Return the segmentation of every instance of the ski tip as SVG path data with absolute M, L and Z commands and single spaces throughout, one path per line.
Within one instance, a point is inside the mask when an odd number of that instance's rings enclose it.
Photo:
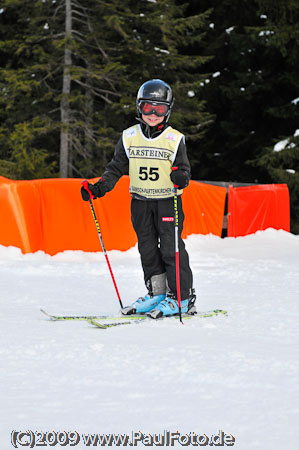
M 107 325 L 100 324 L 100 323 L 93 319 L 87 319 L 87 322 L 92 325 L 98 328 L 103 329 L 107 329 Z
M 54 318 L 51 316 L 51 315 L 41 308 L 40 307 L 40 311 L 49 318 L 52 319 Z
M 120 322 L 114 322 L 102 324 L 96 320 L 92 319 L 87 319 L 88 323 L 98 328 L 102 329 L 106 329 L 111 328 L 117 326 L 131 324 L 134 323 L 130 321 Z

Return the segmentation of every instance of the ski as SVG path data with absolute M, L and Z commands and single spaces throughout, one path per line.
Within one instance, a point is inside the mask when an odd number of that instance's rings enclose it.
M 108 320 L 124 320 L 145 319 L 146 317 L 145 315 L 141 315 L 121 316 L 116 316 L 116 317 L 105 315 L 56 315 L 50 314 L 41 308 L 40 311 L 52 320 L 55 321 L 76 320 L 91 320 L 95 319 Z
M 137 322 L 130 321 L 117 322 L 107 323 L 100 323 L 96 320 L 94 319 L 87 319 L 87 322 L 96 327 L 102 329 L 106 329 L 117 326 L 121 325 L 125 325 L 135 323 Z M 137 320 L 138 322 L 138 319 Z
M 104 323 L 100 323 L 98 319 L 92 318 L 87 320 L 90 324 L 96 327 L 103 329 L 107 329 L 118 325 L 135 324 L 143 322 L 146 318 L 150 322 L 154 320 L 158 321 L 163 320 L 167 320 L 180 319 L 179 315 L 171 316 L 165 316 L 158 319 L 153 319 L 147 316 L 142 316 L 131 316 L 131 318 L 136 320 L 118 322 Z M 227 311 L 225 310 L 216 309 L 214 310 L 206 311 L 202 311 L 192 315 L 188 314 L 182 314 L 182 319 L 202 318 L 206 318 L 220 315 L 221 314 L 227 316 Z M 115 320 L 117 321 L 123 317 L 104 317 L 105 319 L 110 320 Z M 128 319 L 127 315 L 124 319 Z
M 98 328 L 105 329 L 120 325 L 124 325 L 143 322 L 145 320 L 156 320 L 175 319 L 179 319 L 179 315 L 172 316 L 168 317 L 163 317 L 159 319 L 154 319 L 150 318 L 146 315 L 138 315 L 138 314 L 126 316 L 117 316 L 101 315 L 56 315 L 50 314 L 42 309 L 40 311 L 53 321 L 64 321 L 68 320 L 77 321 L 86 321 L 92 325 Z M 206 318 L 214 316 L 223 315 L 227 315 L 227 311 L 220 309 L 213 309 L 215 310 L 201 311 L 191 315 L 187 313 L 183 313 L 182 316 L 183 319 L 190 319 L 194 317 L 201 318 Z M 111 323 L 104 323 L 108 321 Z

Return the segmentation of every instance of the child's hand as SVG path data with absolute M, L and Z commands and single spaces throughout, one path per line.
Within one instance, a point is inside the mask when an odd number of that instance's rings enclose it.
M 97 183 L 93 184 L 92 184 L 85 182 L 81 183 L 84 185 L 81 188 L 81 195 L 83 200 L 85 201 L 89 201 L 90 199 L 94 199 L 102 197 L 105 195 L 106 191 L 104 188 L 103 183 L 104 180 L 101 177 L 100 179 Z
M 171 180 L 178 189 L 182 189 L 188 186 L 189 182 L 189 177 L 187 172 L 183 170 L 173 167 L 172 170 L 172 172 L 170 176 Z

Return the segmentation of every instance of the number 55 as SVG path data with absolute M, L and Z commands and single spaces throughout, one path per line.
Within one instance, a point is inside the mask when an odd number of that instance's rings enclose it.
M 144 181 L 148 179 L 149 179 L 152 181 L 157 181 L 159 178 L 159 168 L 155 168 L 151 167 L 151 168 L 144 167 L 140 167 L 139 172 L 139 179 L 143 180 Z

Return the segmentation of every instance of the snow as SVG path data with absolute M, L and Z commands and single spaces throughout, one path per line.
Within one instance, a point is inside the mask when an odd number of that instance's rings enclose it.
M 273 149 L 276 153 L 277 152 L 281 151 L 285 149 L 289 143 L 289 139 L 286 139 L 282 140 L 276 143 Z
M 230 27 L 225 30 L 227 34 L 229 34 L 234 30 L 235 26 L 231 26 L 233 27 Z
M 276 143 L 273 149 L 273 151 L 278 152 L 283 150 L 288 147 L 288 148 L 292 148 L 296 147 L 296 144 L 292 142 L 290 142 L 289 138 L 287 138 L 285 139 L 280 141 Z M 294 137 L 298 137 L 299 135 L 299 129 L 296 129 L 294 133 Z
M 266 36 L 273 35 L 274 33 L 274 31 L 272 30 L 262 30 L 264 31 L 260 31 L 258 35 L 259 36 L 261 37 Z
M 158 47 L 154 47 L 154 49 L 155 51 L 167 54 L 171 54 L 170 53 L 168 50 L 159 48 Z
M 75 449 L 86 449 L 81 433 L 161 433 L 165 431 L 213 435 L 220 430 L 235 437 L 234 448 L 241 450 L 261 449 L 294 450 L 298 448 L 297 428 L 299 417 L 298 396 L 299 374 L 298 360 L 299 320 L 298 296 L 299 288 L 299 237 L 281 230 L 268 230 L 244 237 L 221 239 L 211 235 L 206 236 L 194 235 L 187 238 L 186 244 L 190 257 L 198 299 L 197 310 L 220 308 L 228 310 L 228 316 L 186 320 L 183 326 L 176 320 L 169 319 L 116 327 L 106 330 L 97 329 L 86 322 L 52 322 L 40 313 L 40 307 L 51 313 L 72 314 L 118 314 L 119 306 L 103 253 L 90 253 L 67 251 L 52 257 L 41 252 L 24 255 L 17 248 L 0 246 L 0 273 L 2 306 L 1 323 L 1 402 L 2 408 L 0 449 L 12 448 L 10 437 L 12 430 L 55 431 L 77 431 L 81 439 Z M 123 302 L 127 304 L 145 293 L 137 247 L 126 252 L 110 251 L 109 258 Z M 183 448 L 177 440 L 173 448 Z M 137 447 L 145 447 L 140 441 Z

